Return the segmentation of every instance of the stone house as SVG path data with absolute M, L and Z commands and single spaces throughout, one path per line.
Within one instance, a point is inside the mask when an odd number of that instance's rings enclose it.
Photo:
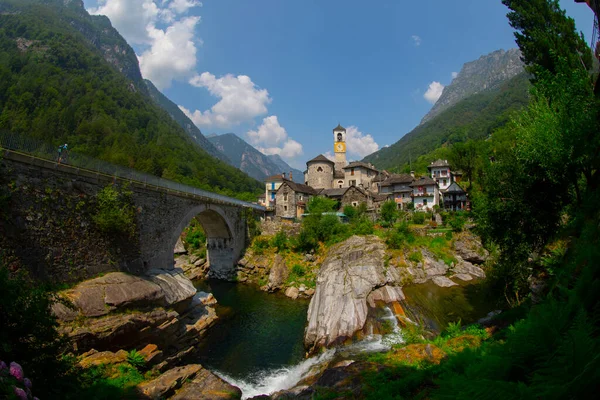
M 399 209 L 405 209 L 409 203 L 413 202 L 412 194 L 413 190 L 410 186 L 414 180 L 414 176 L 409 174 L 393 174 L 381 184 L 380 194 L 386 195 L 388 199 L 395 201 Z
M 355 186 L 351 187 L 326 189 L 320 191 L 319 195 L 333 199 L 338 201 L 340 211 L 346 206 L 352 206 L 356 207 L 362 203 L 366 203 L 368 209 L 372 207 L 372 199 L 370 193 L 363 189 Z
M 409 185 L 412 189 L 412 197 L 415 210 L 429 211 L 432 210 L 435 205 L 439 205 L 440 191 L 437 182 L 433 179 L 429 177 L 420 177 Z
M 304 174 L 305 178 L 305 184 L 316 189 L 330 189 L 333 187 L 333 183 L 335 170 L 335 163 L 321 154 L 307 162 L 307 169 Z
M 306 205 L 311 197 L 316 195 L 319 191 L 307 185 L 299 184 L 289 180 L 284 180 L 276 194 L 276 203 L 275 208 L 276 212 L 276 216 L 285 219 L 299 219 L 306 211 Z
M 457 211 L 466 209 L 467 201 L 467 194 L 455 181 L 442 193 L 444 208 L 453 211 Z
M 373 165 L 357 161 L 352 162 L 343 168 L 344 173 L 345 177 L 346 186 L 350 187 L 355 186 L 365 189 L 370 189 L 372 180 L 378 176 L 379 172 Z

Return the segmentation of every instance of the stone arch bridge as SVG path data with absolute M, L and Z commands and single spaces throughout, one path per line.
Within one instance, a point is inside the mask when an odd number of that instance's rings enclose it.
M 248 241 L 247 218 L 256 218 L 264 213 L 264 207 L 131 171 L 132 176 L 123 173 L 121 167 L 118 175 L 65 165 L 17 151 L 2 150 L 0 160 L 0 178 L 4 186 L 10 186 L 13 193 L 10 203 L 9 223 L 5 229 L 0 228 L 0 251 L 7 251 L 41 275 L 48 275 L 54 280 L 64 281 L 84 279 L 99 273 L 118 270 L 141 274 L 151 269 L 172 269 L 174 264 L 174 248 L 181 233 L 193 218 L 197 216 L 207 235 L 207 258 L 210 265 L 209 276 L 222 279 L 233 279 L 235 267 Z M 127 243 L 116 243 L 116 250 L 108 255 L 90 250 L 97 242 L 108 243 L 110 239 L 96 237 L 100 234 L 84 227 L 94 224 L 88 218 L 79 216 L 77 226 L 68 226 L 58 229 L 53 226 L 69 219 L 76 213 L 79 198 L 92 198 L 107 185 L 127 183 L 132 193 L 132 201 L 137 210 L 137 237 Z M 48 231 L 46 235 L 72 236 L 71 242 L 60 244 L 39 235 L 41 223 L 35 226 L 37 220 L 43 220 Z M 57 253 L 60 260 L 56 266 L 51 260 Z M 72 260 L 66 260 L 63 254 L 70 251 Z M 23 246 L 18 245 L 30 240 L 31 244 Z M 85 247 L 91 248 L 85 258 Z

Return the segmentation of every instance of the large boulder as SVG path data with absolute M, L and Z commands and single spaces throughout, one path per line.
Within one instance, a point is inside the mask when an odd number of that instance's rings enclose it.
M 186 380 L 193 378 L 202 368 L 202 366 L 197 364 L 193 364 L 177 367 L 167 371 L 151 381 L 145 382 L 138 385 L 138 389 L 145 398 L 156 399 L 161 399 L 174 394 L 176 389 L 180 388 Z
M 387 296 L 394 299 L 402 297 L 401 290 L 395 284 L 401 280 L 396 268 L 388 268 L 384 265 L 385 253 L 385 245 L 377 236 L 353 236 L 345 241 L 332 247 L 322 265 L 317 278 L 317 285 L 315 293 L 310 302 L 308 313 L 308 325 L 305 332 L 304 344 L 313 351 L 321 347 L 327 347 L 338 343 L 353 336 L 356 332 L 362 329 L 367 319 L 368 309 L 367 299 L 373 291 L 389 284 L 390 289 L 373 295 L 371 301 L 383 299 Z
M 191 379 L 187 380 L 183 385 L 170 400 L 235 400 L 241 399 L 242 393 L 238 387 L 231 385 L 209 371 L 203 368 Z
M 459 239 L 454 242 L 454 249 L 457 255 L 466 261 L 475 264 L 482 264 L 486 261 L 489 256 L 489 252 L 484 248 L 481 243 L 477 238 L 470 234 L 465 234 L 461 235 Z
M 268 282 L 267 287 L 269 291 L 274 291 L 280 289 L 284 285 L 286 281 L 289 276 L 289 272 L 282 256 L 278 254 L 275 257 L 275 258 L 269 274 Z
M 485 278 L 486 276 L 484 270 L 480 267 L 476 266 L 469 262 L 464 260 L 460 256 L 456 256 L 458 261 L 453 268 L 453 272 L 458 275 L 461 274 L 468 274 L 474 277 L 479 278 Z

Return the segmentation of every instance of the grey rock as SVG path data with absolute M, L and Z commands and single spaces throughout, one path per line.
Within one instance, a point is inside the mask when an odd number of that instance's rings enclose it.
M 177 254 L 183 254 L 187 253 L 187 252 L 180 237 L 178 239 L 174 249 L 174 253 Z
M 316 291 L 310 302 L 308 313 L 308 325 L 306 329 L 304 341 L 306 346 L 313 351 L 321 347 L 327 347 L 338 343 L 346 338 L 352 337 L 356 332 L 362 329 L 366 321 L 368 311 L 367 298 L 372 291 L 388 284 L 393 285 L 400 278 L 395 268 L 385 268 L 384 264 L 385 254 L 385 245 L 377 236 L 354 236 L 330 248 L 328 255 L 322 265 L 318 274 Z
M 275 258 L 269 274 L 268 282 L 268 286 L 270 291 L 278 290 L 285 282 L 289 276 L 289 272 L 284 260 L 278 253 Z
M 452 271 L 456 274 L 469 274 L 475 277 L 480 278 L 485 278 L 486 275 L 483 269 L 477 266 L 476 266 L 469 262 L 464 260 L 459 256 L 457 256 L 458 261 L 454 267 Z
M 444 276 L 436 276 L 432 278 L 432 282 L 441 287 L 447 287 L 456 286 L 457 284 L 448 278 Z
M 298 298 L 299 294 L 299 292 L 298 288 L 291 286 L 293 287 L 288 287 L 285 292 L 285 295 L 290 298 L 294 299 L 294 300 Z
M 471 275 L 467 274 L 459 273 L 460 274 L 453 275 L 452 278 L 456 278 L 461 280 L 464 281 L 470 281 L 474 278 Z
M 454 244 L 454 249 L 458 256 L 460 256 L 464 260 L 476 264 L 481 264 L 485 262 L 489 256 L 489 253 L 480 245 L 482 244 L 477 241 L 456 240 Z

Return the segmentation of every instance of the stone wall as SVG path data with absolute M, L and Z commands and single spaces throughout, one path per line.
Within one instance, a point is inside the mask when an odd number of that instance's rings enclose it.
M 328 189 L 332 188 L 333 183 L 334 169 L 333 171 L 334 164 L 326 162 L 313 162 L 308 165 L 308 174 L 307 185 L 312 187 L 316 189 Z M 321 167 L 322 172 L 317 171 Z
M 357 207 L 361 203 L 367 203 L 367 207 L 371 209 L 372 202 L 369 196 L 359 190 L 355 187 L 350 187 L 346 192 L 342 198 L 341 203 L 341 208 L 348 206 L 353 206 L 355 202 Z

